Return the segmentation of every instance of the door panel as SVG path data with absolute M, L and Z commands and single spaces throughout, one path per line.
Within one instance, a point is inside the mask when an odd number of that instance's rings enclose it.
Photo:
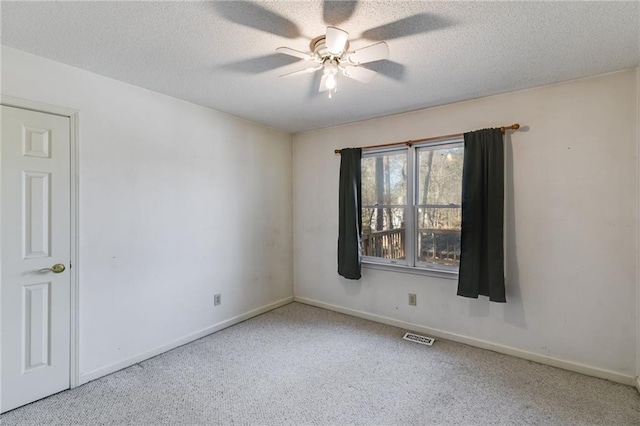
M 24 315 L 23 322 L 24 336 L 23 340 L 24 348 L 22 348 L 24 355 L 23 372 L 25 372 L 46 366 L 50 366 L 49 360 L 50 344 L 50 340 L 49 329 L 51 325 L 51 320 L 49 311 L 51 282 L 23 286 L 23 311 Z
M 2 341 L 0 409 L 4 412 L 65 389 L 70 386 L 70 283 L 69 263 L 71 258 L 70 159 L 70 118 L 10 107 L 2 106 L 1 185 L 2 202 L 0 210 L 1 252 L 0 292 L 1 298 L 1 331 Z M 54 264 L 62 264 L 67 268 L 63 271 L 55 272 L 51 269 Z
M 49 209 L 50 195 L 50 173 L 30 172 L 22 172 L 23 179 L 22 183 L 23 193 L 22 195 L 23 207 L 22 217 L 23 223 L 22 229 L 23 233 L 22 243 L 23 247 L 23 258 L 30 258 L 49 257 L 50 249 L 50 213 Z

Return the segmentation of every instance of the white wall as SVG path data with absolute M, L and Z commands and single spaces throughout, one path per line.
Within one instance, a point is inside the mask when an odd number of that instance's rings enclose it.
M 79 110 L 80 190 L 80 371 L 84 378 L 93 378 L 153 350 L 231 318 L 292 296 L 292 136 L 231 116 L 9 48 L 2 47 L 2 94 Z M 222 305 L 213 308 L 213 293 L 222 293 Z
M 296 135 L 294 139 L 294 292 L 296 297 L 419 325 L 609 371 L 628 377 L 636 376 L 636 188 L 637 70 L 627 71 L 476 100 Z M 457 281 L 364 268 L 361 281 L 344 280 L 336 274 L 337 209 L 339 157 L 332 152 L 337 148 L 385 143 L 511 124 L 517 122 L 525 128 L 506 138 L 507 176 L 506 230 L 508 279 L 506 304 L 489 303 L 485 297 L 475 300 L 456 296 Z M 408 307 L 407 293 L 417 293 L 418 307 Z

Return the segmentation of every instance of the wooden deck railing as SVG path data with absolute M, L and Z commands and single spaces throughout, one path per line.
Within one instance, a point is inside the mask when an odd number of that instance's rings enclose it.
M 460 239 L 461 231 L 456 229 L 419 229 L 418 238 L 418 247 L 420 247 L 419 260 L 427 262 L 448 265 L 458 265 L 460 254 Z
M 366 256 L 379 257 L 387 259 L 405 259 L 405 235 L 404 228 L 398 228 L 398 229 L 379 231 L 368 233 L 363 233 L 362 240 L 363 255 Z
M 450 265 L 455 265 L 459 264 L 460 245 L 460 230 L 452 229 L 419 229 L 417 247 L 419 247 L 418 259 L 426 262 Z M 399 228 L 390 230 L 369 232 L 364 232 L 362 236 L 362 248 L 364 256 L 380 257 L 387 259 L 405 259 L 405 228 Z

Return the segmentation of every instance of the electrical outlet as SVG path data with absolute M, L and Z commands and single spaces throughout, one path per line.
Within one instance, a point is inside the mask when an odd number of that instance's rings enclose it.
M 221 304 L 221 294 L 217 293 L 219 294 L 214 294 L 214 306 L 217 306 Z
M 417 306 L 417 298 L 416 294 L 412 293 L 409 293 L 408 297 L 409 305 L 412 306 Z

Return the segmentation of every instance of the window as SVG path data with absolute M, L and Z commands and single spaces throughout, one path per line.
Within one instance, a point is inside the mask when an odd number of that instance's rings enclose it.
M 417 145 L 407 148 L 381 150 L 362 153 L 362 189 L 363 209 L 362 252 L 366 263 L 399 265 L 418 269 L 457 272 L 459 263 L 461 226 L 461 190 L 464 149 L 462 139 L 457 139 Z

